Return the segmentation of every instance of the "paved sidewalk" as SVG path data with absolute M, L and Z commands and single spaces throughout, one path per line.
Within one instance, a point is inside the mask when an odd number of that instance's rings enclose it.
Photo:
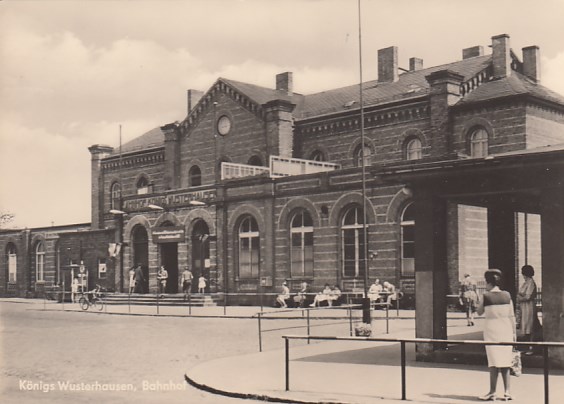
M 186 378 L 191 384 L 208 391 L 233 397 L 265 399 L 269 401 L 307 403 L 395 403 L 401 400 L 401 373 L 399 344 L 347 341 L 313 342 L 309 346 L 302 341 L 290 341 L 290 391 L 285 391 L 285 352 L 281 349 L 256 354 L 219 359 L 199 365 L 187 371 Z M 479 401 L 477 397 L 486 393 L 489 386 L 489 374 L 484 366 L 427 363 L 415 362 L 414 344 L 408 344 L 406 399 L 413 403 L 474 403 Z M 530 369 L 519 378 L 511 377 L 514 403 L 544 403 L 544 386 L 542 370 Z M 550 382 L 550 403 L 560 403 L 564 394 L 564 371 L 551 371 Z M 378 336 L 394 338 L 414 338 L 413 321 L 397 320 L 403 323 L 399 332 Z M 464 327 L 457 327 L 461 335 L 466 331 Z M 457 331 L 453 330 L 450 338 L 456 338 Z M 498 386 L 498 391 L 502 392 L 501 377 Z

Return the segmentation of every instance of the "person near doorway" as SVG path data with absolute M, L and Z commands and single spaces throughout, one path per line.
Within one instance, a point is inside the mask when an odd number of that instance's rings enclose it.
M 141 264 L 138 264 L 135 269 L 134 279 L 135 285 L 135 289 L 134 289 L 136 293 L 143 293 L 144 291 L 145 277 L 144 277 L 142 268 Z
M 135 267 L 132 267 L 129 271 L 129 294 L 133 293 L 135 289 Z
M 499 269 L 491 269 L 485 272 L 484 276 L 486 283 L 486 289 L 480 302 L 477 311 L 478 315 L 485 314 L 485 319 L 483 333 L 483 337 L 485 341 L 506 342 L 516 341 L 516 334 L 514 310 L 510 293 L 500 289 L 502 274 Z M 510 391 L 510 368 L 512 364 L 513 357 L 512 346 L 501 346 L 490 345 L 485 346 L 490 376 L 490 387 L 489 391 L 486 395 L 479 397 L 480 400 L 487 401 L 495 401 L 498 377 L 498 373 L 501 373 L 504 385 L 504 394 L 502 399 L 506 401 L 512 399 Z
M 287 282 L 284 281 L 282 285 L 282 289 L 280 294 L 277 296 L 276 300 L 278 304 L 279 304 L 281 308 L 287 308 L 288 306 L 286 302 L 286 300 L 290 298 L 290 291 L 287 285 Z
M 474 326 L 474 313 L 476 312 L 477 306 L 479 302 L 479 298 L 477 292 L 477 286 L 475 281 L 471 278 L 470 274 L 465 274 L 464 278 L 461 282 L 460 286 L 460 290 L 459 301 L 465 311 L 467 320 L 467 326 Z
M 163 296 L 166 290 L 166 288 L 168 277 L 168 273 L 165 267 L 161 266 L 158 271 L 157 274 L 157 278 L 159 285 L 160 293 L 161 297 Z
M 206 279 L 202 274 L 199 278 L 198 283 L 198 291 L 200 294 L 204 294 L 207 283 Z
M 76 302 L 76 297 L 79 291 L 79 282 L 78 277 L 74 277 L 71 284 L 71 302 L 74 303 Z
M 536 306 L 537 287 L 533 277 L 535 272 L 533 267 L 530 265 L 524 265 L 520 271 L 524 278 L 524 281 L 520 287 L 516 299 L 520 308 L 520 332 L 523 336 L 525 341 L 533 341 L 535 332 L 537 332 L 540 325 L 538 318 Z M 529 355 L 533 354 L 532 349 L 527 350 L 524 355 Z
M 182 288 L 184 295 L 184 301 L 188 300 L 188 296 L 190 295 L 191 291 L 193 276 L 193 275 L 188 266 L 186 266 L 181 276 L 181 282 Z

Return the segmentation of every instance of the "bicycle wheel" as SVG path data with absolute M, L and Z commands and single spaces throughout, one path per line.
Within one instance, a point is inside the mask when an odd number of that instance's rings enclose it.
M 102 311 L 104 307 L 104 303 L 103 300 L 99 299 L 97 299 L 95 303 L 96 303 L 96 304 L 95 308 L 99 311 Z
M 79 300 L 79 304 L 82 310 L 87 310 L 89 306 L 89 303 L 87 299 L 83 297 L 82 296 Z

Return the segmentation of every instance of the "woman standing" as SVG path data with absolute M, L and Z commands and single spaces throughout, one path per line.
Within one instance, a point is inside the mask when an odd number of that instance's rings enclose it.
M 521 272 L 524 278 L 524 282 L 519 289 L 517 296 L 517 301 L 520 307 L 520 331 L 524 336 L 526 341 L 532 341 L 534 333 L 534 321 L 537 315 L 536 310 L 536 303 L 537 287 L 535 281 L 533 280 L 534 272 L 534 268 L 530 265 L 526 265 L 522 267 Z M 524 354 L 532 354 L 532 350 L 530 350 Z
M 507 342 L 515 341 L 516 337 L 514 312 L 513 305 L 509 292 L 500 290 L 501 278 L 501 271 L 497 269 L 491 269 L 485 272 L 486 290 L 480 303 L 477 311 L 480 316 L 485 313 L 484 332 L 484 341 Z M 507 401 L 512 399 L 510 392 L 510 370 L 513 355 L 512 350 L 512 346 L 493 346 L 486 346 L 487 359 L 490 376 L 490 389 L 487 395 L 479 397 L 482 401 L 496 400 L 496 393 L 498 373 L 501 373 L 504 385 L 504 395 L 502 399 Z

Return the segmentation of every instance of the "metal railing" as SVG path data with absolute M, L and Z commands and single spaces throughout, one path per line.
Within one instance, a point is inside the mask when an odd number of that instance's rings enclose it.
M 301 340 L 345 341 L 377 342 L 400 343 L 401 386 L 401 400 L 407 400 L 406 355 L 406 343 L 452 344 L 494 346 L 513 346 L 538 347 L 542 348 L 543 358 L 544 403 L 549 404 L 549 357 L 548 348 L 553 347 L 564 348 L 564 342 L 506 342 L 484 341 L 462 340 L 429 339 L 421 338 L 384 338 L 362 337 L 311 336 L 286 335 L 281 337 L 285 339 L 285 390 L 290 391 L 290 363 L 289 354 L 290 348 L 289 343 L 290 339 Z

